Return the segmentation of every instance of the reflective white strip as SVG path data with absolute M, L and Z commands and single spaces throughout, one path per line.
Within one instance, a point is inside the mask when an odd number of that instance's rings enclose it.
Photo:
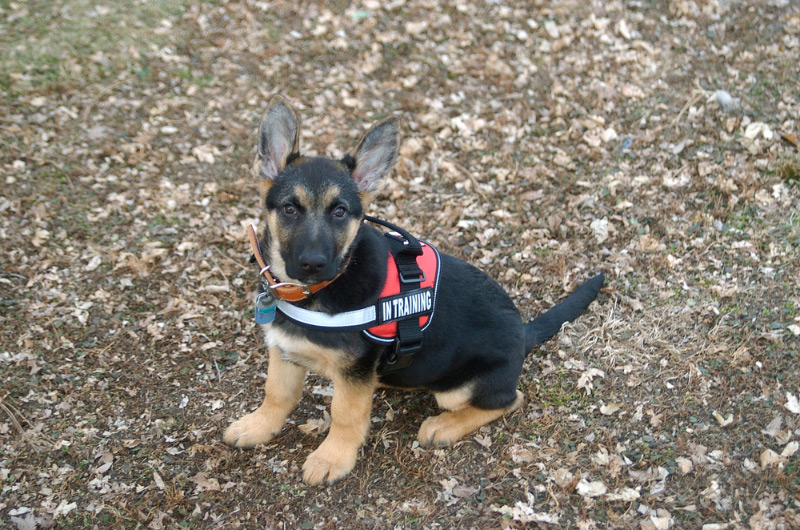
M 331 315 L 326 313 L 308 310 L 297 307 L 292 304 L 282 300 L 277 300 L 277 307 L 280 311 L 293 320 L 301 323 L 319 327 L 333 328 L 361 326 L 375 322 L 377 318 L 377 314 L 375 306 L 370 306 L 360 309 Z

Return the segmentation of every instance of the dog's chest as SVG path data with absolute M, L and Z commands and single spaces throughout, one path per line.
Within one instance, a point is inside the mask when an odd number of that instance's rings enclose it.
M 305 338 L 287 333 L 280 327 L 273 325 L 262 326 L 267 343 L 271 347 L 278 348 L 284 361 L 303 366 L 313 372 L 330 378 L 334 374 L 342 373 L 347 366 L 352 362 L 345 353 L 338 349 L 324 347 Z

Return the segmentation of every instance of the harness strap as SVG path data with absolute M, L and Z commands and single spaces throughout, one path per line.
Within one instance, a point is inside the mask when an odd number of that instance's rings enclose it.
M 304 309 L 282 300 L 277 300 L 277 307 L 281 312 L 292 320 L 298 323 L 320 328 L 334 328 L 338 331 L 349 328 L 361 330 L 375 324 L 377 320 L 377 311 L 375 305 L 368 306 L 360 309 L 335 314 L 331 314 Z
M 400 281 L 400 295 L 419 289 L 421 282 L 425 281 L 425 275 L 417 263 L 417 257 L 423 254 L 422 246 L 418 240 L 406 231 L 388 222 L 369 216 L 365 216 L 365 220 L 388 227 L 400 234 L 400 238 L 390 233 L 386 234 L 389 244 L 389 248 L 396 262 Z M 393 345 L 379 361 L 378 372 L 383 374 L 409 367 L 413 361 L 414 355 L 422 349 L 423 341 L 423 333 L 420 327 L 418 315 L 398 320 L 396 337 Z

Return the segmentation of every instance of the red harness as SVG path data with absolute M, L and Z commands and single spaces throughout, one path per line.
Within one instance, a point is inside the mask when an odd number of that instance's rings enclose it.
M 423 331 L 433 315 L 438 284 L 440 265 L 438 251 L 427 243 L 420 241 L 424 253 L 416 258 L 417 264 L 424 274 L 424 281 L 420 281 L 420 288 L 430 288 L 432 292 L 430 296 L 430 311 L 419 317 L 419 326 Z M 398 300 L 397 295 L 401 294 L 401 281 L 394 255 L 389 251 L 387 261 L 387 275 L 386 280 L 378 300 L 379 308 L 382 303 L 391 300 Z M 393 320 L 364 330 L 365 335 L 372 340 L 383 343 L 392 343 L 397 335 L 397 321 Z M 426 304 L 428 297 L 422 296 L 421 300 L 417 300 L 418 304 Z M 409 311 L 415 309 L 412 299 L 410 304 Z

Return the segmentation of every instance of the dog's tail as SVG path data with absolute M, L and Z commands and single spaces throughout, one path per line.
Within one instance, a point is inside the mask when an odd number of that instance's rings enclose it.
M 565 299 L 524 326 L 526 353 L 550 338 L 557 333 L 565 322 L 570 322 L 578 318 L 589 305 L 597 296 L 604 283 L 604 276 L 601 272 L 581 285 Z

